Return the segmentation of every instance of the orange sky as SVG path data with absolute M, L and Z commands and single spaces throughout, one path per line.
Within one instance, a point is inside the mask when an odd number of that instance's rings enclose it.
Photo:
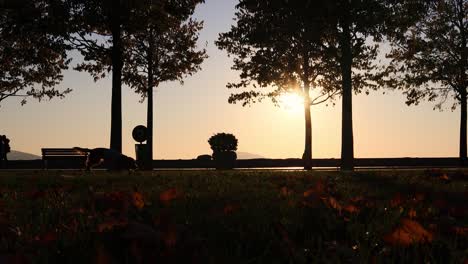
M 166 83 L 155 91 L 155 159 L 179 159 L 193 158 L 201 154 L 211 154 L 207 139 L 216 132 L 231 132 L 239 139 L 239 151 L 249 152 L 273 158 L 301 157 L 304 146 L 304 119 L 302 111 L 275 107 L 267 101 L 244 108 L 240 105 L 229 105 L 227 101 L 230 91 L 225 86 L 227 82 L 237 80 L 237 73 L 230 70 L 232 62 L 223 51 L 218 51 L 213 42 L 219 33 L 229 30 L 234 14 L 235 0 L 208 0 L 197 9 L 196 17 L 206 22 L 200 37 L 200 44 L 207 44 L 208 58 L 202 66 L 203 70 L 186 80 L 183 86 L 178 83 Z M 9 99 L 0 106 L 0 134 L 5 134 L 10 138 L 13 149 L 38 154 L 41 147 L 96 147 L 109 145 L 111 84 L 109 79 L 94 83 L 89 74 L 67 71 L 62 86 L 72 88 L 73 92 L 65 99 L 41 103 L 30 101 L 24 106 L 20 106 L 19 99 Z M 405 98 L 395 91 L 382 95 L 381 91 L 368 95 L 354 96 L 354 128 L 356 157 L 437 157 L 458 156 L 459 113 L 448 110 L 444 112 L 433 111 L 430 102 L 414 107 L 408 107 L 404 104 Z M 312 108 L 313 135 L 313 157 L 340 157 L 341 103 L 338 99 L 336 107 L 322 105 Z M 134 157 L 134 143 L 131 137 L 132 128 L 145 122 L 146 103 L 139 103 L 139 98 L 124 86 L 123 98 L 123 133 L 124 153 Z

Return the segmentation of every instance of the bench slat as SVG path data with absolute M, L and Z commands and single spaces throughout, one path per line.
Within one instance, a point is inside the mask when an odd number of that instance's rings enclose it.
M 46 157 L 51 156 L 88 156 L 85 154 L 80 154 L 82 155 L 78 154 L 55 154 L 51 155 L 42 155 Z
M 70 148 L 43 148 L 42 150 L 41 148 L 43 158 L 50 157 L 57 157 L 64 156 L 77 157 L 86 156 L 89 154 L 86 152 L 82 152 L 74 150 L 76 149 Z
M 41 150 L 42 154 L 42 158 L 44 165 L 44 169 L 47 169 L 48 165 L 48 160 L 68 160 L 72 159 L 76 160 L 80 159 L 82 160 L 87 157 L 89 153 L 87 152 L 82 152 L 78 151 L 73 148 L 42 148 Z

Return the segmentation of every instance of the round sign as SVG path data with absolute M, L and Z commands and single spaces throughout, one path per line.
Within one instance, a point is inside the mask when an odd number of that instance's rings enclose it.
M 133 139 L 138 142 L 141 143 L 147 140 L 148 136 L 147 132 L 147 128 L 145 126 L 141 125 L 139 125 L 134 128 L 132 132 Z

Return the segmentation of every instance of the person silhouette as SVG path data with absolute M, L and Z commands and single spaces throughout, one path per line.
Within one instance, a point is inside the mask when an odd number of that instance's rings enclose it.
M 9 143 L 10 141 L 5 135 L 1 135 L 3 136 L 0 136 L 0 162 L 1 168 L 5 168 L 4 169 L 8 167 L 8 164 L 7 153 L 10 152 L 10 148 Z

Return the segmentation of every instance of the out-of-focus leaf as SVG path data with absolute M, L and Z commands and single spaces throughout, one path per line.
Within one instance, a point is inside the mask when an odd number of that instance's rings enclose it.
M 318 195 L 322 195 L 324 194 L 326 190 L 325 189 L 325 184 L 324 184 L 322 179 L 319 179 L 315 185 L 311 188 L 305 191 L 303 194 L 304 197 L 308 197 L 315 194 Z
M 466 227 L 453 227 L 453 230 L 455 234 L 462 236 L 468 236 L 468 226 L 464 226 Z
M 111 256 L 108 251 L 107 251 L 103 245 L 98 245 L 96 249 L 95 263 L 98 264 L 110 264 L 114 263 Z
M 408 212 L 408 216 L 411 220 L 412 219 L 417 217 L 417 213 L 416 210 L 412 209 L 411 208 Z
M 291 196 L 294 192 L 294 191 L 290 189 L 286 186 L 284 186 L 280 188 L 280 197 L 287 197 Z
M 181 192 L 175 188 L 172 188 L 165 191 L 160 194 L 159 199 L 162 203 L 168 205 L 171 201 L 176 199 L 182 196 L 182 192 Z
M 239 210 L 240 206 L 237 204 L 228 204 L 224 206 L 223 210 L 223 214 L 226 215 L 230 215 L 238 210 Z
M 84 208 L 80 207 L 78 208 L 73 208 L 68 212 L 71 214 L 85 214 L 85 212 L 86 212 Z
M 451 179 L 450 178 L 445 172 L 444 174 L 443 174 L 438 178 L 444 182 L 448 183 L 448 181 L 449 183 Z
M 425 194 L 423 193 L 417 192 L 419 193 L 415 193 L 414 197 L 414 201 L 419 202 L 423 201 L 424 199 L 425 201 Z
M 402 205 L 404 201 L 404 200 L 403 196 L 399 193 L 398 193 L 394 195 L 390 202 L 390 206 L 393 207 L 397 207 Z
M 169 225 L 164 231 L 163 229 L 162 238 L 166 247 L 169 248 L 173 248 L 176 244 L 178 240 L 178 236 L 176 228 L 174 225 Z
M 11 254 L 7 255 L 0 255 L 0 263 L 5 264 L 27 264 L 31 263 L 24 255 L 20 254 Z
M 35 241 L 42 245 L 48 245 L 56 241 L 57 241 L 58 237 L 56 232 L 54 231 L 50 231 L 35 237 Z
M 287 231 L 284 226 L 280 223 L 276 223 L 274 226 L 275 231 L 276 231 L 279 236 L 281 240 L 286 246 L 288 250 L 288 252 L 291 258 L 295 259 L 296 257 L 296 253 L 297 251 L 295 243 L 292 241 Z
M 136 191 L 132 193 L 132 203 L 136 208 L 141 209 L 143 208 L 145 204 L 144 202 L 143 195 L 140 193 Z
M 128 222 L 124 220 L 119 220 L 113 219 L 100 224 L 99 224 L 97 228 L 100 233 L 108 231 L 112 231 L 113 229 L 123 227 L 127 225 L 128 223 Z
M 366 199 L 362 196 L 355 196 L 357 197 L 353 197 L 349 200 L 353 203 L 359 203 L 365 200 Z
M 397 227 L 390 233 L 384 236 L 384 241 L 389 244 L 396 246 L 408 246 L 417 243 L 424 243 L 433 241 L 433 234 L 420 225 L 418 222 L 408 219 L 402 219 L 400 225 Z
M 342 207 L 336 198 L 330 196 L 330 197 L 323 198 L 324 203 L 329 207 L 334 209 L 341 213 L 342 209 L 343 209 Z
M 347 205 L 342 208 L 343 210 L 343 211 L 347 212 L 351 214 L 356 214 L 360 212 L 360 209 L 356 206 L 352 204 L 349 204 Z
M 98 211 L 106 211 L 110 209 L 112 209 L 121 212 L 126 212 L 129 208 L 130 203 L 128 193 L 123 192 L 119 191 L 120 192 L 100 193 L 95 193 L 94 196 L 94 202 L 95 206 Z

